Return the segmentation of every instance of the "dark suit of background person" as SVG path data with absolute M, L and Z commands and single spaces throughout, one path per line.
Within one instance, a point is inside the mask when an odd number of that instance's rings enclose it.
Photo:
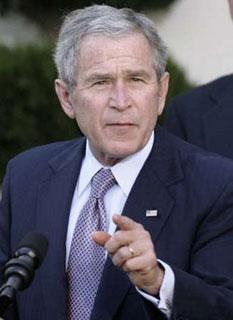
M 212 82 L 197 88 L 188 93 L 175 98 L 167 107 L 167 112 L 165 118 L 165 125 L 169 131 L 189 142 L 199 146 L 209 151 L 218 153 L 229 158 L 233 158 L 233 75 L 229 75 L 218 79 Z
M 226 159 L 210 154 L 175 137 L 156 125 L 156 121 L 164 106 L 168 85 L 168 73 L 163 70 L 159 73 L 155 66 L 151 46 L 141 28 L 143 21 L 132 11 L 124 10 L 123 15 L 127 22 L 137 22 L 129 33 L 113 36 L 87 34 L 81 43 L 79 55 L 75 55 L 72 66 L 78 64 L 74 91 L 69 91 L 63 76 L 56 80 L 56 90 L 63 109 L 68 116 L 76 119 L 87 137 L 93 153 L 105 168 L 114 159 L 112 166 L 141 150 L 148 140 L 156 126 L 154 144 L 127 198 L 122 214 L 131 218 L 117 217 L 122 221 L 131 221 L 132 233 L 118 225 L 122 232 L 114 233 L 105 243 L 108 255 L 92 311 L 91 320 L 127 320 L 162 319 L 166 317 L 136 289 L 135 278 L 148 279 L 139 288 L 153 295 L 155 284 L 160 283 L 156 292 L 160 293 L 161 284 L 159 275 L 165 273 L 156 257 L 171 266 L 175 277 L 174 292 L 171 309 L 172 319 L 209 320 L 219 319 L 232 320 L 233 314 L 233 163 Z M 36 320 L 65 320 L 67 307 L 66 254 L 67 229 L 73 196 L 82 166 L 86 144 L 86 137 L 76 140 L 56 143 L 32 149 L 17 156 L 9 162 L 3 186 L 3 194 L 0 206 L 0 262 L 1 268 L 12 254 L 17 243 L 30 231 L 35 230 L 44 234 L 49 239 L 49 251 L 31 286 L 17 296 L 18 317 L 11 314 L 5 319 Z M 86 7 L 82 13 L 88 18 L 92 12 L 91 26 L 94 22 L 93 14 L 98 21 L 105 13 L 105 23 L 113 22 L 115 31 L 115 20 L 109 19 L 109 12 L 118 20 L 120 11 L 106 6 Z M 138 261 L 136 270 L 128 265 L 128 271 L 116 266 L 115 256 L 120 249 L 125 249 L 127 262 Z M 111 252 L 108 243 L 126 239 L 130 235 L 133 239 Z M 73 12 L 69 21 L 72 32 L 77 24 L 77 12 Z M 160 57 L 164 57 L 162 41 L 156 36 Z M 147 210 L 157 210 L 157 216 L 147 216 Z M 157 30 L 150 26 L 155 36 Z M 141 244 L 150 246 L 144 249 Z
M 155 143 L 150 155 L 137 179 L 123 211 L 128 216 L 142 224 L 151 234 L 159 258 L 169 263 L 175 274 L 175 289 L 173 315 L 172 319 L 232 319 L 233 311 L 233 257 L 232 253 L 233 241 L 233 166 L 231 162 L 190 145 L 158 128 L 155 133 Z M 4 184 L 0 220 L 1 264 L 6 261 L 20 239 L 30 230 L 38 230 L 48 237 L 50 246 L 49 252 L 29 289 L 18 295 L 18 302 L 20 319 L 27 320 L 56 319 L 65 320 L 65 242 L 69 211 L 73 193 L 85 148 L 85 138 L 79 140 L 57 143 L 31 150 L 18 156 L 10 162 Z M 143 300 L 129 280 L 124 272 L 113 266 L 109 257 L 105 266 L 92 318 L 96 320 L 121 319 L 159 319 L 154 316 L 148 316 Z M 158 209 L 158 217 L 147 218 L 145 212 L 149 209 Z

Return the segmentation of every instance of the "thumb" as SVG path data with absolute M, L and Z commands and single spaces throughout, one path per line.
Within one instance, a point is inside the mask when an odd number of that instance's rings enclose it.
M 92 236 L 93 240 L 99 245 L 104 246 L 105 244 L 111 237 L 108 233 L 101 231 L 97 231 L 93 233 Z

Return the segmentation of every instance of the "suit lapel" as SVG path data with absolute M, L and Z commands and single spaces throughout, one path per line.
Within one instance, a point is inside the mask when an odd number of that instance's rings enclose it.
M 150 154 L 135 183 L 131 191 L 125 206 L 123 210 L 123 214 L 128 216 L 138 222 L 144 225 L 145 229 L 150 232 L 153 241 L 154 243 L 169 216 L 174 203 L 174 201 L 170 195 L 168 189 L 170 185 L 175 183 L 183 178 L 183 174 L 180 164 L 179 157 L 173 149 L 173 145 L 169 141 L 167 134 L 162 129 L 158 128 L 155 134 L 155 143 Z M 92 320 L 103 319 L 103 320 L 112 319 L 118 308 L 131 286 L 131 283 L 125 273 L 112 265 L 109 258 L 105 265 L 104 271 L 98 292 L 94 310 L 92 316 Z M 158 210 L 158 217 L 146 217 L 146 211 L 153 209 Z
M 158 128 L 155 135 L 155 142 L 152 150 L 132 189 L 127 202 L 123 211 L 123 214 L 128 216 L 143 225 L 145 229 L 149 231 L 151 234 L 153 241 L 155 241 L 171 212 L 174 203 L 174 199 L 171 196 L 168 190 L 168 187 L 183 178 L 183 175 L 178 155 L 173 149 L 173 145 L 169 141 L 166 134 L 162 129 Z M 151 217 L 147 217 L 146 214 L 147 210 L 157 210 L 157 216 Z
M 211 103 L 215 105 L 208 112 L 204 114 L 202 118 L 204 131 L 205 144 L 208 150 L 220 153 L 225 156 L 233 158 L 233 147 L 232 130 L 233 108 L 233 94 L 232 96 L 233 88 L 233 81 L 231 81 L 229 85 L 221 90 L 216 90 L 210 94 Z
M 44 299 L 47 313 L 47 319 L 65 319 L 65 288 L 66 284 L 65 275 L 65 247 L 67 226 L 71 203 L 84 152 L 84 142 L 80 142 L 69 148 L 51 160 L 49 164 L 51 174 L 40 184 L 38 194 L 37 221 L 37 230 L 46 235 L 49 241 L 49 251 L 44 263 L 41 268 L 41 275 Z

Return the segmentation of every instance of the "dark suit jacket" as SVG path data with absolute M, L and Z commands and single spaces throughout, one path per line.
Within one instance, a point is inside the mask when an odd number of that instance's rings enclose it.
M 206 85 L 199 87 L 184 95 L 182 95 L 174 99 L 167 107 L 167 112 L 165 118 L 165 124 L 168 130 L 189 142 L 202 147 L 210 151 L 218 153 L 227 157 L 233 158 L 233 75 L 230 75 L 216 80 Z
M 141 223 L 150 232 L 158 258 L 166 262 L 172 267 L 175 274 L 175 289 L 172 313 L 172 319 L 233 320 L 233 165 L 231 161 L 216 155 L 209 154 L 169 134 L 165 130 L 158 128 L 155 134 L 155 144 L 134 185 L 122 213 Z M 17 295 L 19 318 L 23 320 L 65 320 L 66 308 L 65 290 L 66 286 L 65 267 L 65 246 L 67 225 L 71 203 L 85 148 L 85 138 L 78 140 L 57 143 L 37 148 L 19 155 L 9 163 L 5 179 L 2 203 L 0 209 L 0 262 L 2 266 L 9 257 L 16 245 L 27 232 L 35 230 L 44 234 L 50 241 L 49 251 L 43 264 L 37 272 L 31 287 Z M 124 272 L 113 266 L 109 258 L 106 263 L 92 314 L 92 320 L 127 320 L 162 319 L 160 312 L 143 299 L 135 289 Z M 158 217 L 146 217 L 147 209 L 158 209 Z

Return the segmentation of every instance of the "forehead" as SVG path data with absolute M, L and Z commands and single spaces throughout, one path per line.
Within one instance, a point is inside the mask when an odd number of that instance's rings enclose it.
M 82 68 L 91 68 L 95 66 L 99 66 L 103 65 L 114 64 L 119 62 L 126 63 L 136 63 L 149 65 L 150 67 L 153 62 L 153 56 L 151 47 L 147 39 L 143 34 L 139 33 L 133 33 L 127 35 L 113 38 L 109 36 L 97 35 L 91 35 L 87 36 L 81 41 L 81 45 L 78 54 L 78 66 Z

